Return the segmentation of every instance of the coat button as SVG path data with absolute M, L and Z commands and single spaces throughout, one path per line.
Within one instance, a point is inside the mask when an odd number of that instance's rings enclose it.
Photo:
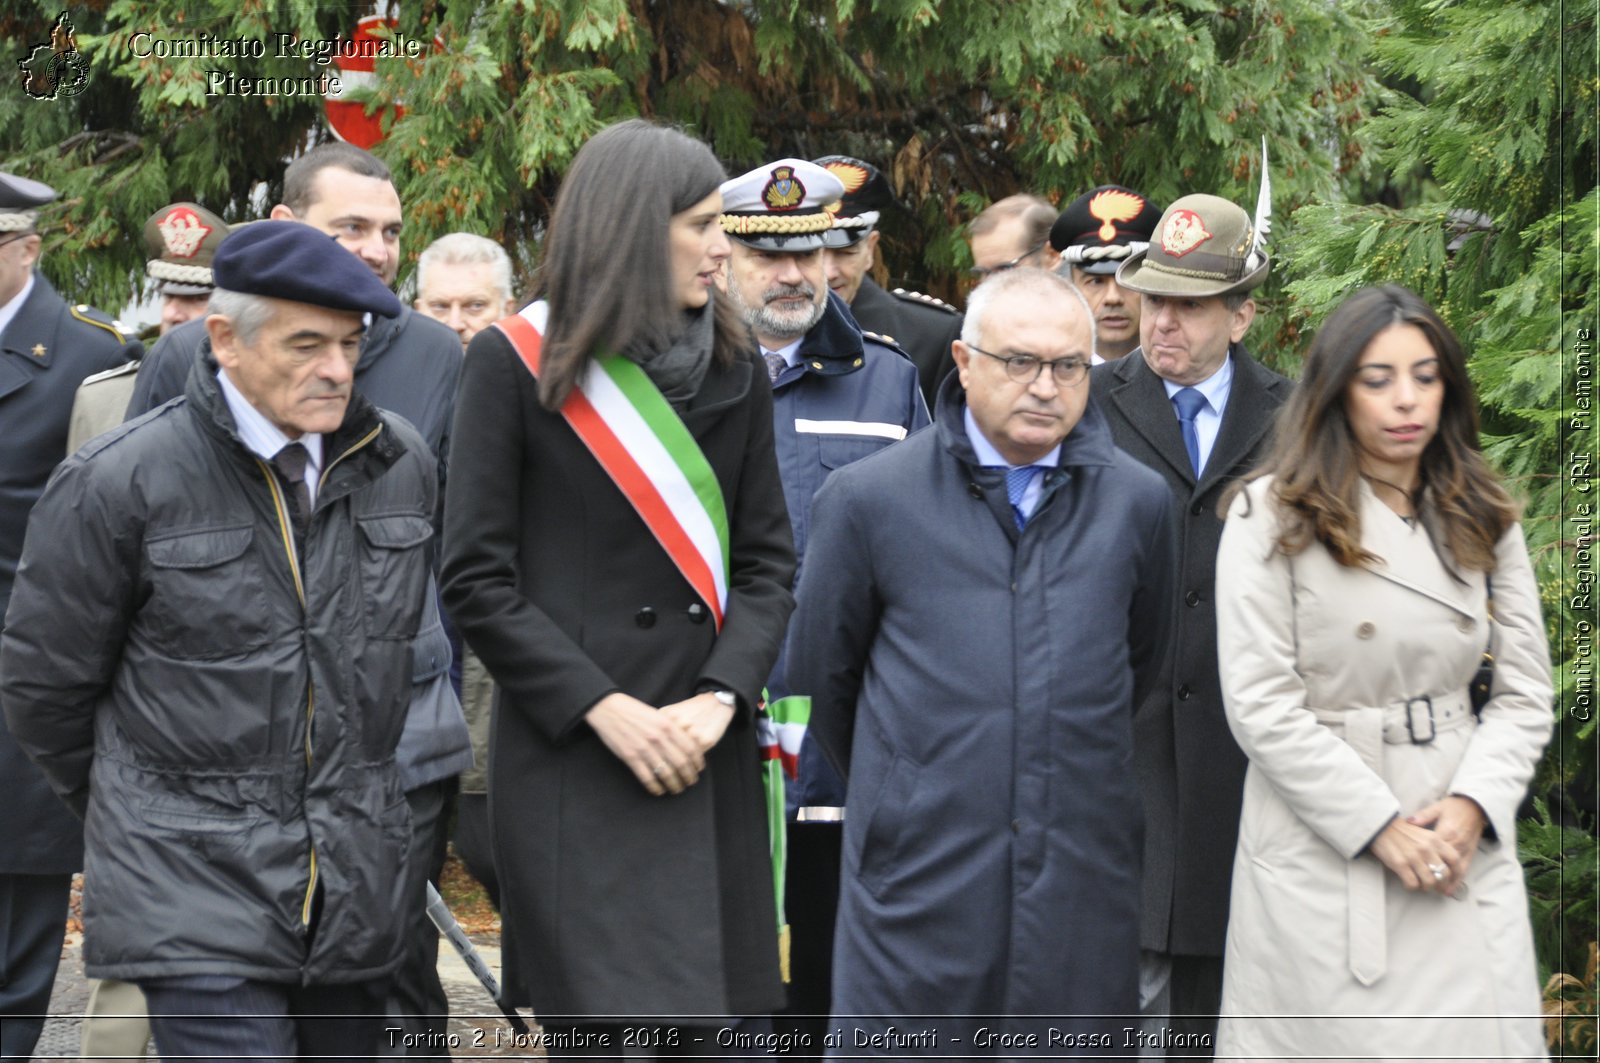
M 1190 607 L 1195 607 L 1201 602 L 1201 596 L 1198 591 L 1191 590 L 1185 596 L 1185 603 Z
M 649 628 L 653 627 L 657 619 L 655 610 L 651 607 L 646 606 L 640 609 L 636 614 L 634 619 L 637 626 L 641 628 Z
M 691 622 L 697 624 L 703 624 L 707 617 L 708 611 L 701 603 L 694 603 L 689 606 L 687 610 L 688 617 Z
M 981 488 L 976 482 L 970 482 L 967 486 L 969 495 L 975 499 L 982 500 L 984 496 Z
M 1186 701 L 1190 699 L 1192 695 L 1192 689 L 1186 684 L 1179 687 L 1176 693 L 1179 701 Z
M 1356 637 L 1362 639 L 1371 639 L 1375 633 L 1376 629 L 1375 625 L 1369 621 L 1363 621 L 1357 627 L 1355 631 Z
M 1196 500 L 1192 503 L 1190 509 L 1191 515 L 1200 516 L 1204 510 L 1204 502 Z
M 1011 821 L 1010 827 L 1013 833 L 1017 833 L 1020 832 L 1021 822 L 1018 818 Z
M 1464 633 L 1470 633 L 1476 628 L 1476 621 L 1470 618 L 1463 617 L 1458 620 L 1457 624 L 1458 630 Z

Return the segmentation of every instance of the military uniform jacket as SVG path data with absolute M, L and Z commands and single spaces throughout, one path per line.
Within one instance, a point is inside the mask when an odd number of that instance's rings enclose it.
M 773 388 L 775 438 L 786 503 L 802 570 L 809 531 L 812 497 L 833 471 L 892 444 L 930 423 L 915 368 L 902 351 L 863 334 L 848 318 L 844 302 L 830 294 L 824 317 L 801 342 L 797 364 L 782 372 Z M 844 785 L 808 739 L 803 743 L 798 777 L 785 790 L 790 815 L 801 806 L 843 807 Z M 789 687 L 781 656 L 768 683 L 769 699 L 807 692 Z
M 212 365 L 192 376 L 187 397 L 92 441 L 62 465 L 35 511 L 0 654 L 0 700 L 14 735 L 64 798 L 86 817 L 85 962 L 89 975 L 127 980 L 203 973 L 303 984 L 365 981 L 385 975 L 400 959 L 410 822 L 394 754 L 411 698 L 412 643 L 428 611 L 435 476 L 432 455 L 410 427 L 355 397 L 339 429 L 325 437 L 326 460 L 308 527 L 291 554 L 289 504 L 276 474 L 240 441 Z M 308 935 L 312 896 L 320 883 L 324 897 L 315 933 Z
M 0 617 L 4 616 L 22 549 L 29 512 L 42 493 L 49 476 L 66 453 L 69 419 L 75 392 L 85 378 L 139 357 L 143 348 L 136 342 L 126 342 L 104 314 L 85 306 L 69 307 L 42 275 L 35 272 L 32 290 L 0 338 L 0 425 L 5 425 L 5 441 L 0 444 Z M 7 813 L 6 842 L 0 846 L 0 873 L 54 874 L 75 872 L 81 868 L 81 824 L 50 790 L 43 776 L 26 758 L 4 726 L 0 724 L 0 800 Z
M 908 1016 L 966 1016 L 937 1022 L 941 1040 L 988 1017 L 1136 1014 L 1140 805 L 1132 764 L 1135 697 L 1157 677 L 1172 570 L 1171 501 L 1158 477 L 1113 446 L 1107 425 L 1092 403 L 1062 445 L 1059 466 L 1046 474 L 1039 504 L 1021 533 L 1014 525 L 1003 470 L 980 467 L 963 426 L 964 393 L 954 377 L 946 378 L 934 427 L 833 475 L 815 500 L 815 532 L 789 637 L 790 679 L 813 692 L 813 733 L 850 781 L 832 990 L 835 1015 L 883 1016 L 903 1029 L 927 1025 Z
M 1162 383 L 1138 351 L 1091 370 L 1092 396 L 1105 413 L 1117 446 L 1162 475 L 1174 497 L 1180 563 L 1172 601 L 1171 652 L 1165 679 L 1136 711 L 1137 763 L 1147 818 L 1142 948 L 1182 955 L 1222 956 L 1228 912 L 1230 875 L 1247 761 L 1231 736 L 1223 712 L 1216 645 L 1214 570 L 1222 523 L 1217 511 L 1222 492 L 1261 459 L 1278 406 L 1288 398 L 1292 383 L 1256 362 L 1237 344 L 1231 348 L 1235 374 L 1219 433 L 1199 480 L 1194 475 L 1174 409 Z
M 954 367 L 951 345 L 960 335 L 963 317 L 956 309 L 930 297 L 902 291 L 887 292 L 866 276 L 849 308 L 862 328 L 889 338 L 905 350 L 917 367 L 921 389 L 928 408 L 933 409 L 939 385 Z

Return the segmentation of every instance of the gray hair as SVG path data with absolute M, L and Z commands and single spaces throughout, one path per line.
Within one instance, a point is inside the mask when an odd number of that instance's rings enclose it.
M 493 282 L 503 302 L 512 299 L 512 266 L 509 256 L 502 246 L 487 238 L 467 232 L 454 232 L 433 241 L 421 254 L 418 263 L 417 284 L 419 298 L 426 285 L 426 278 L 431 267 L 436 264 L 484 264 L 492 267 Z
M 210 297 L 207 316 L 218 315 L 228 319 L 240 341 L 247 345 L 254 343 L 261 330 L 274 316 L 276 308 L 268 297 L 231 291 L 219 287 L 213 290 Z
M 1081 291 L 1072 282 L 1053 271 L 1030 267 L 1017 267 L 992 274 L 969 294 L 960 336 L 962 343 L 970 347 L 977 347 L 990 303 L 998 296 L 1015 290 L 1027 290 L 1044 300 L 1068 292 L 1081 308 L 1089 324 L 1091 357 L 1097 355 L 1094 321 L 1094 314 Z

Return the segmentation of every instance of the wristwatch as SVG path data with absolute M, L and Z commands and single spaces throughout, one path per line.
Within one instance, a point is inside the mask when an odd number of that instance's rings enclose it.
M 714 690 L 709 692 L 722 704 L 730 708 L 736 708 L 738 701 L 737 695 L 734 692 L 726 690 Z

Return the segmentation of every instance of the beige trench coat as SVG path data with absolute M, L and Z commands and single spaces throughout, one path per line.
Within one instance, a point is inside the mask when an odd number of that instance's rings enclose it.
M 1538 1015 L 1540 1001 L 1526 898 L 1515 842 L 1515 813 L 1553 726 L 1550 666 L 1537 592 L 1520 526 L 1513 526 L 1498 543 L 1493 581 L 1495 678 L 1490 702 L 1475 722 L 1465 692 L 1486 643 L 1486 592 L 1482 573 L 1449 573 L 1424 526 L 1409 527 L 1362 484 L 1362 543 L 1384 561 L 1370 569 L 1340 567 L 1318 544 L 1289 559 L 1272 549 L 1279 525 L 1263 478 L 1235 503 L 1222 535 L 1217 566 L 1218 651 L 1228 723 L 1250 760 L 1234 869 L 1217 1058 L 1546 1058 Z M 1490 823 L 1457 896 L 1409 891 L 1364 848 L 1395 814 L 1410 814 L 1449 793 L 1473 798 Z

